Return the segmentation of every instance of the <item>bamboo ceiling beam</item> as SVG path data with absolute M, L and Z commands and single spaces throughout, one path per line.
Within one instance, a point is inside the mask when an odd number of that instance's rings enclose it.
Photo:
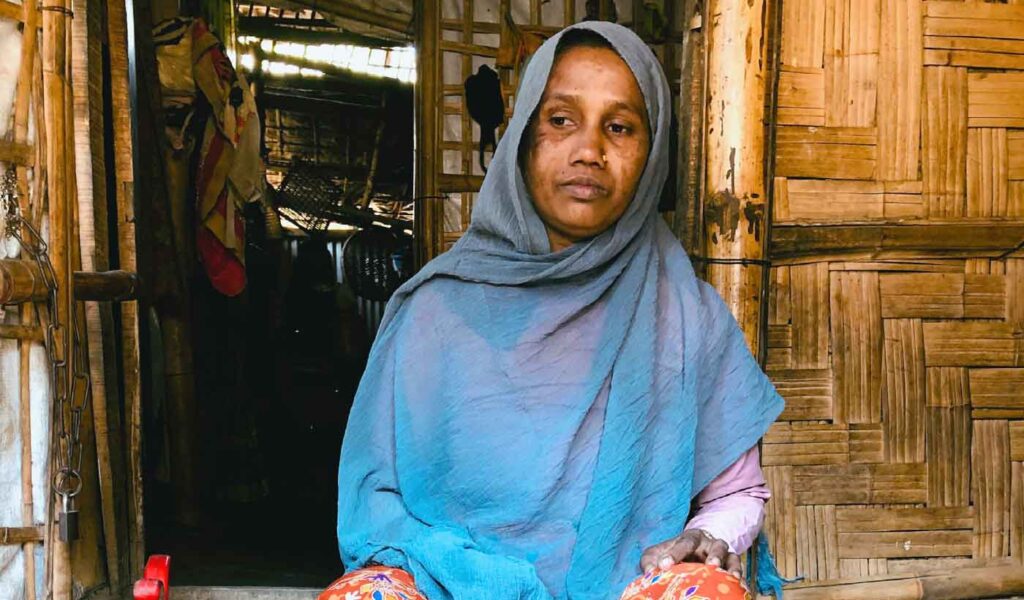
M 330 22 L 320 21 L 332 29 L 300 27 L 282 25 L 279 19 L 268 17 L 239 17 L 237 23 L 238 34 L 242 36 L 251 36 L 267 39 L 306 44 L 347 44 L 377 48 L 391 48 L 397 46 L 396 42 L 375 37 L 341 30 L 334 27 Z
M 312 10 L 338 26 L 347 29 L 350 22 L 355 22 L 372 27 L 379 28 L 385 35 L 392 34 L 403 40 L 407 40 L 411 38 L 414 16 L 382 13 L 357 5 L 350 0 L 266 0 L 266 5 L 292 10 Z M 437 4 L 432 2 L 426 5 L 432 5 Z
M 705 168 L 703 205 L 705 254 L 707 258 L 706 278 L 718 291 L 736 318 L 754 355 L 759 356 L 763 303 L 762 299 L 767 243 L 767 192 L 765 172 L 765 138 L 764 134 L 766 87 L 768 76 L 767 0 L 756 2 L 745 0 L 711 0 L 706 7 L 707 43 L 707 76 L 704 145 Z
M 325 15 L 338 17 L 390 30 L 408 36 L 412 29 L 412 18 L 390 14 L 380 13 L 360 6 L 350 0 L 318 0 L 314 1 L 300 0 L 292 0 L 289 4 L 298 5 L 315 10 Z

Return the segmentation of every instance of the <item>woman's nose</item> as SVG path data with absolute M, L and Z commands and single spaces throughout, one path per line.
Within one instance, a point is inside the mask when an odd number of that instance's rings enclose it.
M 576 144 L 574 145 L 570 159 L 571 164 L 583 164 L 591 166 L 603 167 L 605 153 L 603 137 L 600 128 L 596 127 L 583 127 L 578 130 Z

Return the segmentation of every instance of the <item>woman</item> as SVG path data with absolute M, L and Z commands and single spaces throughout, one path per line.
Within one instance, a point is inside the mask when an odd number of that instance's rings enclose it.
M 518 93 L 515 111 L 486 176 L 468 232 L 452 250 L 426 266 L 390 303 L 349 420 L 340 464 L 338 534 L 342 558 L 349 573 L 321 595 L 324 599 L 394 598 L 531 600 L 628 598 L 741 597 L 738 556 L 758 530 L 766 493 L 753 447 L 781 411 L 783 402 L 750 354 L 738 326 L 713 289 L 697 279 L 682 248 L 655 212 L 668 169 L 670 94 L 663 72 L 650 50 L 631 31 L 611 23 L 589 22 L 571 27 L 547 41 L 532 58 Z M 719 531 L 708 525 L 724 509 L 729 515 Z M 698 527 L 684 528 L 696 499 Z

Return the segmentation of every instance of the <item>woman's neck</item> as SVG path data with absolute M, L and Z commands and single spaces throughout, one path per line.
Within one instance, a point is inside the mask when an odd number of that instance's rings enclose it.
M 556 231 L 550 227 L 546 227 L 551 253 L 555 253 L 565 249 L 573 245 L 576 242 L 561 233 Z

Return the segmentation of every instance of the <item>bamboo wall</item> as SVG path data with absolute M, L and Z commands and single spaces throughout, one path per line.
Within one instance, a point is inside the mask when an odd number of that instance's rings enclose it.
M 1008 4 L 930 0 L 783 0 L 775 157 L 767 370 L 788 405 L 763 442 L 765 472 L 774 493 L 766 523 L 782 573 L 811 581 L 919 571 L 972 563 L 985 565 L 1024 562 L 1024 256 L 1019 245 L 1024 238 L 1024 2 Z

